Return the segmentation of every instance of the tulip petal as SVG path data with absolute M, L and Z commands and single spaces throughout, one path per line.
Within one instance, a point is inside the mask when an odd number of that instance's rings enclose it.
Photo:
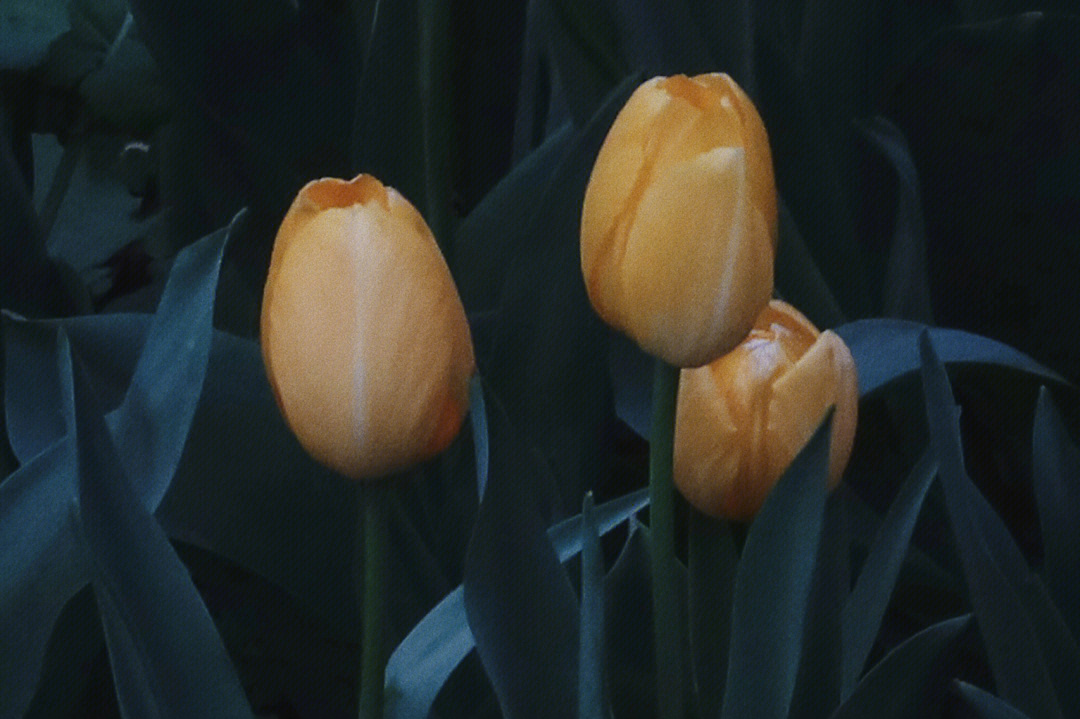
M 767 263 L 753 261 L 756 253 L 743 245 L 754 242 L 747 233 L 755 228 L 747 226 L 744 153 L 737 148 L 719 148 L 668 168 L 647 188 L 628 238 L 621 268 L 620 306 L 629 308 L 624 317 L 626 331 L 648 351 L 678 366 L 700 366 L 729 350 L 747 334 L 759 310 L 766 304 L 771 293 L 771 252 Z

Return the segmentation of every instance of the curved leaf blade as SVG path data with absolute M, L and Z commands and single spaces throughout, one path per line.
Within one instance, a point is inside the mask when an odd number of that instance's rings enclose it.
M 921 506 L 937 472 L 936 459 L 929 447 L 913 468 L 889 508 L 868 553 L 861 572 L 843 609 L 842 641 L 844 646 L 844 676 L 842 698 L 850 696 L 868 658 L 905 557 Z
M 186 717 L 212 715 L 239 717 L 252 717 L 244 691 L 211 618 L 183 563 L 176 555 L 163 530 L 151 516 L 127 479 L 95 395 L 79 362 L 75 358 L 71 400 L 75 422 L 77 457 L 79 519 L 94 569 L 94 586 L 99 595 L 108 649 L 124 716 Z M 65 334 L 61 333 L 62 352 L 70 352 Z
M 801 648 L 806 607 L 822 529 L 832 412 L 830 411 L 811 439 L 773 489 L 750 528 L 736 574 L 727 679 L 721 719 L 786 719 L 792 698 Z
M 1033 430 L 1033 466 L 1034 490 L 1037 503 L 1044 547 L 1044 573 L 1047 584 L 1070 626 L 1074 637 L 1080 637 L 1080 573 L 1076 568 L 1076 559 L 1080 554 L 1080 534 L 1075 530 L 1080 519 L 1080 451 L 1069 437 L 1059 413 L 1054 405 L 1049 393 L 1045 387 L 1040 391 Z
M 458 586 L 419 622 L 393 652 L 387 664 L 385 691 L 387 702 L 385 711 L 387 719 L 426 719 L 439 692 L 454 670 L 475 647 L 475 640 L 469 627 L 465 610 L 463 586 Z M 596 508 L 596 522 L 598 533 L 602 536 L 649 504 L 647 488 L 608 502 Z M 583 538 L 581 515 L 560 522 L 548 530 L 548 536 L 560 561 L 565 562 L 581 551 Z
M 882 719 L 900 719 L 925 715 L 925 698 L 935 682 L 942 683 L 947 679 L 940 667 L 942 656 L 969 624 L 971 616 L 965 615 L 935 624 L 915 634 L 887 654 L 859 683 L 853 692 L 832 715 L 832 719 L 852 719 L 871 716 Z
M 954 679 L 954 687 L 957 694 L 966 705 L 975 712 L 982 719 L 1028 719 L 1027 715 L 1001 699 L 973 685 Z
M 942 484 L 972 602 L 997 687 L 1007 700 L 1038 719 L 1059 719 L 1063 716 L 1043 652 L 1037 640 L 1037 631 L 1018 591 L 1015 574 L 1019 570 L 1013 555 L 1019 551 L 1012 545 L 1011 550 L 995 556 L 989 543 L 1005 528 L 988 533 L 992 511 L 965 473 L 956 407 L 946 372 L 931 343 L 928 332 L 919 338 L 923 385 L 932 446 L 940 465 Z M 994 548 L 1002 548 L 1002 543 L 994 542 Z
M 928 332 L 936 352 L 944 363 L 992 364 L 1012 369 L 1058 384 L 1069 385 L 1068 381 L 1024 354 L 1000 342 L 960 330 L 929 328 L 919 323 L 902 320 L 874 319 L 854 321 L 835 329 L 849 348 L 855 360 L 859 376 L 860 396 L 868 395 L 901 376 L 918 371 L 921 365 L 917 340 L 922 332 Z

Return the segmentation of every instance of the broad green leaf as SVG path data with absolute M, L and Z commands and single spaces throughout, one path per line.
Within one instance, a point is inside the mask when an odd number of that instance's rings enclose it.
M 919 348 L 922 361 L 922 373 L 932 447 L 939 463 L 941 478 L 972 603 L 998 689 L 1005 698 L 1033 716 L 1042 719 L 1059 719 L 1064 716 L 1056 696 L 1047 660 L 1039 644 L 1037 629 L 1014 582 L 1016 573 L 1015 546 L 996 557 L 988 543 L 988 534 L 1001 534 L 988 529 L 989 517 L 985 501 L 971 483 L 965 471 L 957 415 L 948 378 L 926 332 L 920 335 Z M 994 549 L 1003 549 L 1001 542 L 994 542 Z
M 605 380 L 607 331 L 590 306 L 580 268 L 580 213 L 586 185 L 597 152 L 618 110 L 636 83 L 632 77 L 619 85 L 605 100 L 604 105 L 575 138 L 543 189 L 534 214 L 505 221 L 524 223 L 526 229 L 505 273 L 505 284 L 487 358 L 480 356 L 479 364 L 487 382 L 503 402 L 513 423 L 527 433 L 529 443 L 540 449 L 552 466 L 564 503 L 573 508 L 601 470 L 603 458 L 595 440 L 601 424 L 611 415 L 610 394 Z
M 883 287 L 883 308 L 885 316 L 933 324 L 927 268 L 925 227 L 922 209 L 918 174 L 901 130 L 885 118 L 879 116 L 857 125 L 860 130 L 892 164 L 898 177 L 899 185 L 894 234 Z
M 450 262 L 465 307 L 470 311 L 485 310 L 495 307 L 504 288 L 506 270 L 523 243 L 527 241 L 526 228 L 520 219 L 533 216 L 541 198 L 536 188 L 546 186 L 556 169 L 563 160 L 574 139 L 574 134 L 570 125 L 566 124 L 517 164 L 484 198 L 458 226 Z
M 630 716 L 655 717 L 657 706 L 654 645 L 652 633 L 653 621 L 649 532 L 643 525 L 632 519 L 628 538 L 605 580 L 605 594 L 607 649 L 612 707 L 615 717 Z
M 876 637 L 906 555 L 918 515 L 927 492 L 937 473 L 937 464 L 934 454 L 928 449 L 916 464 L 891 504 L 870 548 L 862 569 L 844 607 L 842 641 L 844 646 L 843 661 L 844 671 L 843 698 L 849 697 L 864 668 Z
M 0 645 L 5 649 L 0 654 L 0 718 L 11 719 L 22 717 L 33 696 L 52 629 L 65 604 L 91 577 L 91 568 L 82 549 L 82 541 L 73 510 L 76 493 L 75 477 L 76 465 L 74 441 L 67 439 L 55 443 L 0 482 L 0 574 L 4 579 L 0 583 Z
M 0 308 L 14 311 L 29 316 L 67 314 L 74 311 L 76 282 L 63 276 L 61 272 L 46 256 L 45 237 L 22 173 L 4 133 L 0 133 L 0 237 L 4 237 L 4 260 L 0 268 Z
M 970 614 L 934 624 L 911 637 L 890 652 L 863 677 L 850 696 L 831 715 L 832 719 L 852 719 L 871 716 L 882 719 L 917 719 L 928 714 L 928 703 L 932 704 L 943 692 L 950 672 L 944 659 L 946 653 L 968 625 L 971 619 Z
M 699 717 L 719 717 L 727 670 L 727 650 L 730 638 L 732 603 L 738 557 L 730 523 L 712 518 L 690 509 L 688 536 L 688 606 L 691 665 Z
M 786 203 L 780 197 L 779 206 L 779 238 L 777 255 L 775 261 L 776 289 L 784 299 L 797 307 L 820 329 L 834 328 L 844 322 L 844 316 L 810 252 Z
M 621 56 L 615 31 L 610 5 L 602 0 L 536 0 L 540 5 L 555 72 L 576 127 L 584 127 L 629 70 Z
M 844 667 L 843 644 L 836 639 L 842 636 L 842 611 L 850 591 L 850 538 L 847 526 L 846 507 L 842 497 L 833 493 L 826 500 L 821 538 L 806 608 L 801 651 L 789 716 L 793 718 L 808 718 L 825 716 L 838 705 L 841 699 Z
M 386 716 L 390 719 L 426 719 L 438 693 L 453 671 L 476 646 L 466 618 L 463 587 L 459 586 L 449 594 L 420 621 L 394 651 L 387 664 L 385 692 L 387 699 Z M 648 504 L 648 490 L 642 490 L 596 507 L 598 534 L 605 534 Z M 579 514 L 548 529 L 548 536 L 561 562 L 565 562 L 581 551 L 583 540 L 583 520 Z
M 957 694 L 968 708 L 975 712 L 980 719 L 1027 719 L 1027 715 L 1001 699 L 975 686 L 959 680 L 954 680 L 953 686 Z
M 832 414 L 831 410 L 807 445 L 798 455 L 770 493 L 764 505 L 750 527 L 736 573 L 729 658 L 721 719 L 782 719 L 787 717 L 795 684 L 808 602 L 821 533 L 826 493 L 825 485 Z
M 644 0 L 624 0 L 613 5 L 619 45 L 629 67 L 641 72 L 647 77 L 678 74 L 695 75 L 716 70 L 699 28 L 695 23 L 686 0 L 672 0 L 663 4 Z
M 874 319 L 855 321 L 839 327 L 835 330 L 849 347 L 855 360 L 859 378 L 860 394 L 864 396 L 874 392 L 895 379 L 920 369 L 917 340 L 923 330 L 928 332 L 936 352 L 944 363 L 966 363 L 995 365 L 1018 371 L 1059 384 L 1069 384 L 1064 378 L 1018 351 L 997 341 L 959 330 L 926 327 L 918 323 L 900 320 Z
M 0 70 L 26 70 L 37 65 L 45 57 L 50 43 L 68 29 L 67 0 L 6 0 L 0 11 Z
M 1046 387 L 1040 391 L 1033 430 L 1033 471 L 1035 496 L 1037 501 L 1044 549 L 1044 577 L 1058 607 L 1068 620 L 1074 637 L 1080 637 L 1080 573 L 1076 568 L 1076 560 L 1080 553 L 1080 534 L 1076 531 L 1080 519 L 1080 452 L 1070 438 Z
M 252 716 L 242 687 L 210 616 L 183 563 L 179 560 L 165 535 L 127 479 L 102 413 L 78 358 L 72 358 L 73 381 L 67 401 L 72 404 L 75 425 L 70 428 L 77 446 L 78 520 L 93 567 L 93 582 L 99 601 L 121 711 L 127 717 L 155 716 L 180 718 L 199 715 Z M 71 354 L 67 337 L 60 331 L 61 355 Z

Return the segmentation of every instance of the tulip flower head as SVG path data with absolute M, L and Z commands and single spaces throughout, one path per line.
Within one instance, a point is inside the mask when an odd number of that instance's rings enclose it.
M 850 352 L 839 336 L 830 331 L 820 333 L 797 309 L 774 299 L 758 318 L 748 337 L 728 354 L 706 366 L 682 370 L 677 401 L 673 477 L 675 483 L 687 500 L 705 514 L 731 519 L 749 520 L 757 513 L 775 483 L 806 444 L 831 406 L 836 406 L 832 421 L 828 482 L 830 490 L 838 484 L 853 447 L 858 403 L 857 371 Z
M 598 314 L 609 324 L 629 335 L 646 351 L 680 367 L 702 366 L 733 348 L 744 337 L 772 295 L 778 221 L 776 195 L 769 144 L 762 120 L 748 97 L 729 76 L 719 73 L 695 76 L 655 77 L 638 87 L 617 116 L 599 152 L 585 193 L 581 227 L 581 261 L 588 294 Z
M 320 462 L 352 478 L 376 477 L 426 459 L 443 450 L 457 434 L 468 407 L 468 385 L 476 366 L 465 312 L 443 256 L 422 216 L 402 195 L 367 174 L 351 180 L 323 179 L 306 184 L 288 210 L 276 238 L 263 299 L 261 333 L 263 357 L 274 396 L 286 420 L 304 448 Z

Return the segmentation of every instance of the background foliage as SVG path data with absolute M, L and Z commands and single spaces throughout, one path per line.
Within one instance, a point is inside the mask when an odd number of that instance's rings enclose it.
M 398 717 L 653 716 L 655 704 L 645 466 L 651 361 L 592 314 L 579 273 L 578 227 L 585 182 L 608 126 L 636 84 L 656 74 L 728 71 L 757 103 L 770 134 L 782 210 L 776 290 L 822 328 L 835 327 L 854 352 L 862 397 L 854 457 L 838 493 L 823 494 L 824 433 L 810 443 L 750 528 L 712 522 L 680 506 L 680 570 L 688 705 L 697 717 L 1080 716 L 1080 471 L 1075 384 L 1080 375 L 1080 22 L 1070 2 L 865 0 L 529 0 L 271 0 L 5 0 L 0 12 L 0 307 L 4 308 L 0 483 L 0 717 L 197 716 L 341 717 L 355 715 L 359 649 L 358 488 L 310 461 L 283 425 L 265 380 L 256 338 L 259 303 L 274 234 L 287 205 L 307 179 L 370 172 L 408 196 L 425 215 L 449 261 L 470 318 L 483 383 L 484 413 L 439 459 L 397 478 L 391 525 L 388 715 Z

